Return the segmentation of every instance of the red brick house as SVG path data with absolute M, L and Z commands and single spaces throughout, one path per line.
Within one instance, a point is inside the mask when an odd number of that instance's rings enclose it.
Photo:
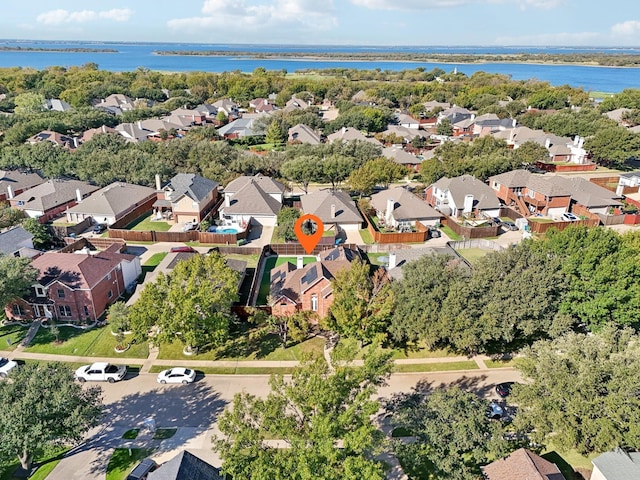
M 119 253 L 120 246 L 115 244 L 106 250 L 97 253 L 86 250 L 73 253 L 48 252 L 34 259 L 31 264 L 39 272 L 37 281 L 26 296 L 16 300 L 5 306 L 6 318 L 31 321 L 40 318 L 53 318 L 59 321 L 77 321 L 89 319 L 95 321 L 104 314 L 108 306 L 119 298 L 141 273 L 140 261 L 137 256 Z
M 271 270 L 270 277 L 270 304 L 272 308 L 272 314 L 281 316 L 293 314 L 297 311 L 311 311 L 316 313 L 319 318 L 325 318 L 333 301 L 333 291 L 331 281 L 340 270 L 349 269 L 352 261 L 361 258 L 358 251 L 342 247 L 336 247 L 318 254 L 318 261 L 303 266 L 303 257 L 298 257 L 297 265 L 287 262 Z

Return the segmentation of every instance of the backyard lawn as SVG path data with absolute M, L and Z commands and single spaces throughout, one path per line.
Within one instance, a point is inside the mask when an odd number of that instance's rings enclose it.
M 169 230 L 172 225 L 165 221 L 152 221 L 153 214 L 149 214 L 140 217 L 127 226 L 128 229 L 136 231 L 158 231 L 165 232 Z
M 477 248 L 467 248 L 465 249 L 457 249 L 456 251 L 469 262 L 474 265 L 480 259 L 487 255 L 490 251 L 485 249 Z
M 37 353 L 83 356 L 137 358 L 146 358 L 148 354 L 148 343 L 134 344 L 125 352 L 119 354 L 114 351 L 116 341 L 109 327 L 95 327 L 86 331 L 72 327 L 59 327 L 60 332 L 57 344 L 49 328 L 41 327 L 35 337 L 25 351 Z
M 281 265 L 286 262 L 292 263 L 295 265 L 297 261 L 297 257 L 291 256 L 270 256 L 265 259 L 265 266 L 261 280 L 259 292 L 256 305 L 266 305 L 270 287 L 270 273 L 272 269 Z M 315 256 L 303 256 L 304 265 L 315 262 L 317 260 Z
M 374 242 L 373 238 L 371 234 L 368 229 L 362 229 L 360 230 L 359 231 L 360 235 L 364 244 L 373 244 Z
M 441 229 L 451 240 L 457 241 L 462 240 L 462 237 L 453 231 L 450 227 L 446 226 L 442 226 Z
M 248 331 L 237 332 L 234 338 L 228 340 L 226 344 L 216 349 L 188 356 L 182 353 L 183 345 L 177 342 L 173 344 L 160 346 L 159 359 L 187 360 L 226 360 L 230 361 L 263 360 L 277 361 L 290 360 L 301 360 L 304 354 L 317 355 L 322 355 L 325 339 L 318 337 L 314 337 L 285 349 L 281 348 L 281 342 L 277 336 L 270 334 L 265 334 L 256 328 Z
M 138 449 L 134 448 L 130 449 L 122 448 L 116 448 L 113 453 L 107 467 L 106 480 L 124 480 L 138 462 L 147 457 L 153 452 L 149 449 Z

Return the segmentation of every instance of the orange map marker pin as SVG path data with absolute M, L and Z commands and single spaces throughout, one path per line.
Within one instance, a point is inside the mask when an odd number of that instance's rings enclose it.
M 324 232 L 324 226 L 322 221 L 317 216 L 310 214 L 305 214 L 298 218 L 294 226 L 294 232 L 305 251 L 310 254 L 317 245 L 322 237 Z M 303 231 L 303 226 L 307 226 L 315 222 L 316 227 L 315 231 L 309 234 L 308 234 Z

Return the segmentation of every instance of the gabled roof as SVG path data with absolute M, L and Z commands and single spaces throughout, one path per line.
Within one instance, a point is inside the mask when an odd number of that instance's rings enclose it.
M 351 141 L 358 140 L 373 143 L 377 145 L 382 145 L 377 139 L 367 137 L 363 134 L 358 129 L 350 127 L 343 127 L 343 128 L 327 136 L 327 140 L 331 143 L 335 141 Z
M 96 135 L 104 133 L 118 133 L 115 129 L 105 125 L 101 125 L 103 126 L 92 129 L 86 130 L 82 135 L 82 141 L 85 142 L 89 141 Z
M 335 224 L 362 223 L 363 219 L 354 202 L 346 192 L 327 189 L 309 193 L 300 197 L 301 206 L 304 213 L 316 215 L 325 224 Z M 332 206 L 335 206 L 335 216 L 332 217 Z
M 137 123 L 121 123 L 115 127 L 115 130 L 129 141 L 134 143 L 141 142 L 147 140 L 149 135 L 153 134 L 153 132 L 140 127 Z
M 282 207 L 281 203 L 262 188 L 258 182 L 248 182 L 241 189 L 231 195 L 230 202 L 230 206 L 223 207 L 224 214 L 249 215 L 276 215 Z
M 44 130 L 32 136 L 27 139 L 26 143 L 34 144 L 39 143 L 44 141 L 48 141 L 54 143 L 55 145 L 69 149 L 73 149 L 77 148 L 78 144 L 78 139 L 74 137 L 68 135 L 64 135 L 50 130 Z
M 54 111 L 65 112 L 73 109 L 72 108 L 71 105 L 64 101 L 59 99 L 46 99 L 44 105 L 46 109 Z
M 420 164 L 423 160 L 419 158 L 415 155 L 408 152 L 402 148 L 397 146 L 392 146 L 390 147 L 383 148 L 382 153 L 383 156 L 392 160 L 399 164 L 404 165 L 415 165 Z
M 134 205 L 139 203 L 152 196 L 156 196 L 156 191 L 149 187 L 121 182 L 115 182 L 95 192 L 78 204 L 68 210 L 71 213 L 80 213 L 96 215 L 115 216 L 128 210 Z
M 47 252 L 32 260 L 31 265 L 38 270 L 38 282 L 45 287 L 57 281 L 72 289 L 92 289 L 110 272 L 121 262 L 134 260 L 135 256 L 107 250 L 94 255 L 83 253 L 69 253 Z
M 449 247 L 419 247 L 417 248 L 406 248 L 390 251 L 389 254 L 396 254 L 396 260 L 395 267 L 387 269 L 389 274 L 394 280 L 402 280 L 403 276 L 402 268 L 409 263 L 416 261 L 422 257 L 428 255 L 446 255 L 453 258 L 452 251 Z
M 389 199 L 394 201 L 393 217 L 396 221 L 409 220 L 438 219 L 442 217 L 441 213 L 437 211 L 421 199 L 403 187 L 396 187 L 381 191 L 371 196 L 371 204 L 376 210 L 386 214 L 387 203 Z
M 511 453 L 508 457 L 495 461 L 481 468 L 487 480 L 566 480 L 556 465 L 526 449 L 522 448 Z
M 470 194 L 474 196 L 474 208 L 481 209 L 492 209 L 500 207 L 500 202 L 495 193 L 488 185 L 471 175 L 462 175 L 462 176 L 451 178 L 443 177 L 432 185 L 444 191 L 448 190 L 452 196 L 457 207 L 462 209 L 465 195 Z
M 220 470 L 187 451 L 184 450 L 170 460 L 164 463 L 156 470 L 148 474 L 147 479 L 150 480 L 223 480 Z
M 585 179 L 580 177 L 550 176 L 549 181 L 561 188 L 563 188 L 569 192 L 573 200 L 582 205 L 589 208 L 620 206 L 623 204 L 619 201 L 622 197 L 620 195 Z
M 24 190 L 43 183 L 45 179 L 35 172 L 24 172 L 17 170 L 0 170 L 0 194 L 8 194 L 8 186 L 11 186 L 14 193 L 19 190 Z
M 598 469 L 606 480 L 627 480 L 640 478 L 640 452 L 626 452 L 619 448 L 602 454 L 592 460 L 593 465 Z
M 391 125 L 390 123 L 385 131 L 381 132 L 383 136 L 384 135 L 391 134 L 402 137 L 407 142 L 412 141 L 416 136 L 427 139 L 430 137 L 430 133 L 424 130 L 410 128 L 400 125 Z
M 306 143 L 316 145 L 321 143 L 321 138 L 319 134 L 315 132 L 312 128 L 304 124 L 298 124 L 288 129 L 288 141 L 297 141 L 302 143 Z
M 269 177 L 258 174 L 253 176 L 241 176 L 231 181 L 224 189 L 225 193 L 233 193 L 237 192 L 249 183 L 255 183 L 265 192 L 271 194 L 282 194 L 285 190 L 285 186 L 279 182 Z
M 525 187 L 529 190 L 539 193 L 547 197 L 562 197 L 570 196 L 571 192 L 560 182 L 554 180 L 555 176 L 535 174 L 523 169 L 518 169 L 512 171 L 503 173 L 489 178 L 489 182 L 495 182 L 508 188 L 521 188 Z
M 76 190 L 80 190 L 80 194 L 84 197 L 100 188 L 78 180 L 56 179 L 51 179 L 14 197 L 13 202 L 15 202 L 17 207 L 26 210 L 32 210 L 45 212 L 55 207 L 63 205 L 76 199 Z M 22 204 L 17 203 L 22 201 Z
M 172 129 L 179 130 L 184 127 L 180 124 L 171 122 L 164 119 L 148 119 L 137 122 L 138 128 L 152 132 L 156 134 L 163 130 L 168 131 Z
M 236 134 L 239 136 L 250 136 L 263 135 L 265 131 L 254 128 L 254 124 L 257 117 L 245 115 L 241 118 L 239 118 L 223 126 L 218 129 L 218 134 L 222 136 Z M 261 116 L 268 115 L 267 113 L 259 114 Z
M 171 200 L 175 202 L 180 198 L 185 195 L 194 201 L 200 202 L 208 196 L 213 190 L 217 189 L 219 184 L 216 182 L 195 174 L 185 173 L 175 175 L 171 180 L 169 184 L 164 188 L 172 189 Z
M 24 247 L 23 243 L 32 241 L 33 235 L 20 226 L 17 226 L 0 234 L 0 254 L 8 255 L 12 255 Z

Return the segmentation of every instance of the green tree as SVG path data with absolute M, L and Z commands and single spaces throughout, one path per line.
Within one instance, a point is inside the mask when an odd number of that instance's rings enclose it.
M 326 324 L 331 329 L 346 337 L 354 338 L 361 342 L 370 342 L 377 338 L 385 335 L 393 309 L 393 297 L 390 284 L 386 273 L 381 269 L 377 269 L 371 276 L 369 264 L 356 259 L 351 264 L 350 268 L 339 271 L 332 282 L 334 300 L 330 308 Z
M 36 280 L 38 276 L 38 271 L 31 266 L 31 259 L 24 257 L 17 257 L 4 255 L 0 255 L 0 305 L 4 306 L 14 299 L 19 298 L 28 293 L 30 287 Z
M 437 124 L 436 129 L 436 133 L 439 135 L 447 136 L 451 136 L 453 133 L 453 128 L 451 123 L 449 119 L 448 118 L 444 118 Z
M 15 208 L 5 207 L 0 209 L 0 228 L 5 228 L 13 226 L 18 224 L 25 216 L 23 211 Z
M 69 368 L 58 363 L 36 364 L 25 364 L 11 373 L 11 381 L 0 382 L 0 401 L 4 407 L 0 411 L 0 452 L 6 457 L 18 458 L 23 469 L 29 470 L 35 457 L 42 453 L 46 448 L 81 441 L 85 432 L 99 424 L 102 407 L 100 386 L 84 388 L 74 380 L 73 372 Z
M 41 223 L 35 218 L 26 218 L 22 223 L 22 227 L 27 231 L 33 235 L 33 241 L 34 247 L 40 249 L 51 243 L 52 237 L 47 226 Z
M 15 113 L 20 114 L 34 114 L 46 111 L 45 110 L 45 97 L 41 94 L 31 92 L 28 92 L 17 95 L 14 99 L 15 107 Z
M 513 388 L 513 402 L 519 405 L 519 411 L 513 422 L 518 429 L 528 432 L 533 441 L 543 444 L 551 442 L 558 448 L 575 449 L 584 454 L 606 451 L 618 446 L 634 449 L 640 448 L 640 397 L 634 393 L 640 391 L 640 338 L 630 329 L 618 330 L 613 327 L 607 327 L 597 334 L 591 335 L 572 333 L 554 340 L 538 342 L 523 351 L 523 358 L 518 360 L 516 366 L 523 373 L 524 383 Z
M 109 306 L 107 314 L 107 321 L 110 326 L 112 332 L 116 333 L 128 331 L 131 327 L 129 317 L 129 306 L 123 302 L 115 302 Z
M 266 327 L 270 333 L 276 334 L 280 339 L 282 343 L 282 348 L 286 348 L 290 340 L 296 343 L 304 341 L 308 336 L 310 332 L 310 317 L 312 312 L 304 311 L 298 311 L 290 315 L 285 315 L 281 316 L 273 315 L 268 316 L 266 322 Z
M 215 252 L 208 255 L 195 255 L 178 263 L 171 273 L 167 275 L 161 273 L 155 282 L 146 285 L 139 299 L 128 311 L 132 329 L 138 339 L 148 339 L 158 344 L 172 343 L 177 340 L 192 350 L 206 346 L 217 347 L 227 338 L 229 326 L 232 317 L 231 306 L 238 298 L 238 274 L 226 265 L 224 258 Z
M 275 236 L 283 239 L 286 241 L 295 241 L 297 237 L 294 230 L 294 226 L 301 213 L 297 208 L 291 207 L 284 207 L 278 212 L 277 219 L 278 224 L 274 232 Z
M 322 161 L 320 165 L 322 170 L 322 177 L 324 181 L 330 182 L 332 186 L 332 190 L 336 190 L 340 186 L 341 182 L 347 179 L 352 171 L 355 167 L 355 163 L 353 159 L 348 157 L 337 155 L 332 155 L 332 156 Z
M 290 160 L 285 161 L 280 168 L 280 172 L 284 178 L 293 182 L 299 186 L 306 195 L 308 192 L 308 187 L 310 183 L 320 180 L 322 174 L 320 162 L 317 158 L 307 155 L 303 155 Z
M 592 137 L 588 138 L 585 142 L 584 148 L 592 154 L 594 161 L 601 165 L 608 166 L 615 168 L 628 168 L 627 161 L 636 158 L 640 158 L 640 135 L 631 132 L 627 129 L 623 127 L 610 127 L 596 132 Z
M 385 476 L 383 465 L 372 458 L 383 442 L 383 434 L 372 424 L 371 417 L 379 411 L 379 403 L 371 397 L 384 382 L 391 369 L 390 356 L 376 351 L 366 356 L 362 369 L 344 363 L 336 364 L 331 370 L 325 359 L 304 360 L 300 366 L 296 367 L 290 380 L 285 381 L 282 375 L 273 375 L 270 381 L 271 391 L 265 399 L 245 393 L 236 394 L 231 408 L 227 408 L 219 418 L 219 425 L 223 436 L 216 439 L 214 449 L 219 452 L 223 460 L 223 471 L 235 478 L 252 479 L 285 478 L 296 480 L 351 480 L 362 479 L 383 480 Z M 266 444 L 265 439 L 283 439 L 288 448 L 279 448 Z
M 287 132 L 281 119 L 273 118 L 269 124 L 266 130 L 265 135 L 265 142 L 270 143 L 276 145 L 284 144 L 287 140 Z
M 411 432 L 417 438 L 415 443 L 397 446 L 398 456 L 416 472 L 428 472 L 435 478 L 453 478 L 463 480 L 476 480 L 482 477 L 480 466 L 517 448 L 518 444 L 504 440 L 501 422 L 488 420 L 485 413 L 489 402 L 472 393 L 466 392 L 457 387 L 437 388 L 427 395 L 413 394 L 401 399 L 397 404 L 392 406 L 394 424 Z

